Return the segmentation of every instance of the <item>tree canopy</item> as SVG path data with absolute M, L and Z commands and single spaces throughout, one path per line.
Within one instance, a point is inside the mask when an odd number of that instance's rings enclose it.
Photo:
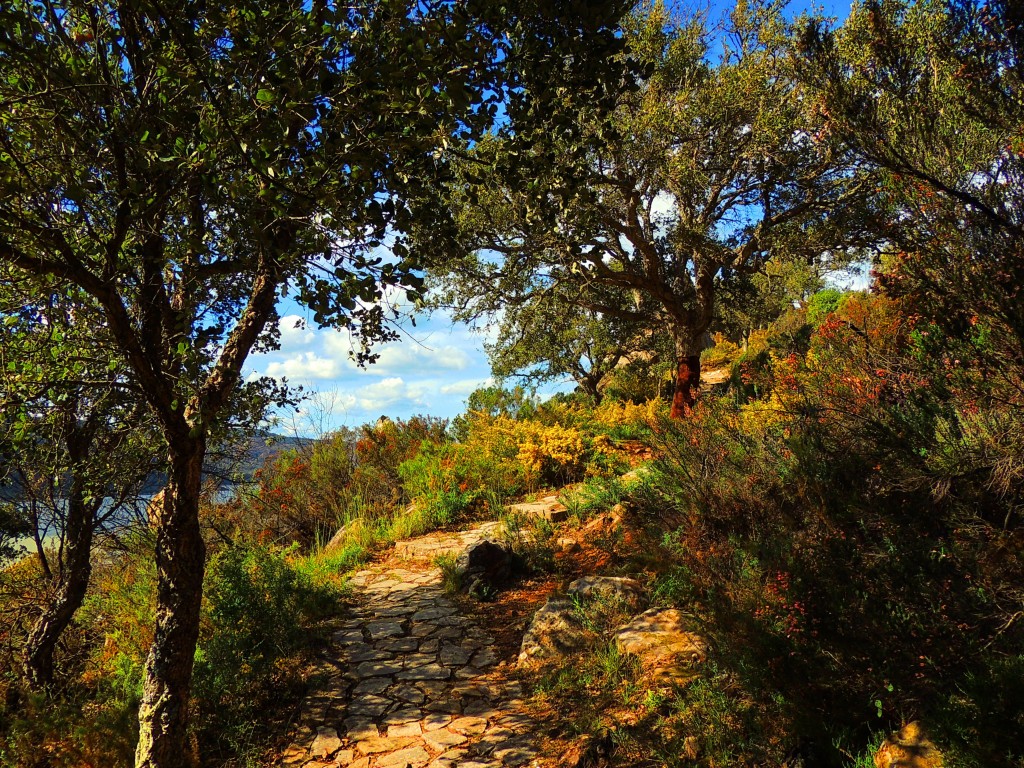
M 632 17 L 625 34 L 627 52 L 612 111 L 576 111 L 579 134 L 552 132 L 523 151 L 511 137 L 480 143 L 460 169 L 459 184 L 451 189 L 452 205 L 460 212 L 451 250 L 467 255 L 449 266 L 454 293 L 463 297 L 464 311 L 488 313 L 503 303 L 521 304 L 556 285 L 559 294 L 580 306 L 611 316 L 651 321 L 666 328 L 674 338 L 677 369 L 673 414 L 679 416 L 690 407 L 699 377 L 700 344 L 715 317 L 717 291 L 738 276 L 758 271 L 772 257 L 815 259 L 857 241 L 865 229 L 846 216 L 864 191 L 841 148 L 819 131 L 820 122 L 803 109 L 801 91 L 786 57 L 786 28 L 776 4 L 741 3 L 732 14 L 725 34 L 716 44 L 702 19 L 677 24 L 659 4 Z M 602 299 L 611 290 L 636 295 L 635 310 Z
M 613 39 L 616 3 L 574 6 L 554 15 L 525 4 L 382 2 L 353 6 L 312 3 L 133 3 L 64 1 L 8 3 L 0 11 L 0 271 L 4 280 L 32 278 L 74 307 L 76 290 L 96 304 L 126 375 L 160 425 L 167 454 L 169 481 L 156 515 L 158 587 L 156 635 L 147 664 L 137 765 L 180 766 L 191 761 L 186 745 L 187 707 L 205 554 L 197 517 L 201 471 L 209 433 L 228 413 L 249 351 L 272 343 L 277 299 L 287 292 L 309 308 L 320 325 L 348 325 L 367 343 L 387 337 L 380 292 L 395 284 L 415 291 L 421 279 L 400 236 L 415 221 L 427 227 L 438 207 L 429 205 L 449 142 L 470 140 L 492 121 L 506 85 L 517 88 L 511 62 L 542 72 L 544 61 L 565 63 L 565 41 L 578 46 L 582 37 Z M 375 251 L 386 235 L 397 235 L 388 259 Z M 528 110 L 531 102 L 516 95 L 509 110 Z

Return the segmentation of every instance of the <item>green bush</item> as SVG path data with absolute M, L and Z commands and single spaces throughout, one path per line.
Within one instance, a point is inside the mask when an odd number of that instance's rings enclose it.
M 207 571 L 202 633 L 194 674 L 194 693 L 201 716 L 197 720 L 207 742 L 223 744 L 234 752 L 246 746 L 254 722 L 282 682 L 286 670 L 280 665 L 305 645 L 315 619 L 330 610 L 337 593 L 327 585 L 315 585 L 289 562 L 289 553 L 262 546 L 230 546 L 212 557 Z
M 885 300 L 849 297 L 814 333 L 807 356 L 768 357 L 761 372 L 767 381 L 761 397 L 741 406 L 727 399 L 703 401 L 689 422 L 662 425 L 648 514 L 673 532 L 666 540 L 674 562 L 655 587 L 660 600 L 699 610 L 720 654 L 718 663 L 753 704 L 731 739 L 767 756 L 770 745 L 763 740 L 785 728 L 792 745 L 798 733 L 817 742 L 828 763 L 842 763 L 842 754 L 826 745 L 866 743 L 873 732 L 889 732 L 911 717 L 931 724 L 952 765 L 979 766 L 1017 765 L 1024 755 L 1024 719 L 1009 699 L 983 690 L 1018 691 L 1024 681 L 1020 666 L 1005 661 L 1021 657 L 1024 635 L 1012 606 L 1024 602 L 1024 562 L 1019 549 L 1024 411 L 997 401 L 974 399 L 969 378 L 955 391 L 956 375 L 940 359 L 918 357 L 905 318 Z
M 845 293 L 835 289 L 824 289 L 815 293 L 808 299 L 806 307 L 806 316 L 807 322 L 816 328 L 825 320 L 827 316 L 837 310 Z

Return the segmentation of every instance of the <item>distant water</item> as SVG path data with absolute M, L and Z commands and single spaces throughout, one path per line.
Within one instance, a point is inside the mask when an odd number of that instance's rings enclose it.
M 103 523 L 101 533 L 113 533 L 125 528 L 133 523 L 145 521 L 147 517 L 146 512 L 150 501 L 155 493 L 142 494 L 127 502 L 123 502 L 120 509 Z M 213 503 L 222 503 L 231 499 L 235 495 L 236 486 L 232 484 L 225 484 L 214 494 Z M 22 547 L 30 554 L 36 552 L 35 540 L 30 535 L 16 540 L 16 546 Z M 42 543 L 45 548 L 57 542 L 58 537 L 55 532 L 50 532 L 44 537 Z M 101 516 L 109 511 L 116 501 L 109 497 L 104 500 L 104 505 L 101 509 Z

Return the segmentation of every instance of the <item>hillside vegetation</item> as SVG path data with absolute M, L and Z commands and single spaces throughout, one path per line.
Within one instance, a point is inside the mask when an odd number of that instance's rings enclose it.
M 482 586 L 460 606 L 499 626 L 506 650 L 519 643 L 519 621 L 562 582 L 581 575 L 633 576 L 655 607 L 676 609 L 706 641 L 708 655 L 687 680 L 655 681 L 634 657 L 598 640 L 520 678 L 550 728 L 579 739 L 582 753 L 544 756 L 554 765 L 900 768 L 878 748 L 892 732 L 927 733 L 947 768 L 1023 768 L 1024 734 L 1024 17 L 1011 0 L 864 0 L 841 22 L 812 14 L 794 18 L 769 0 L 738 0 L 717 23 L 658 2 L 533 3 L 201 4 L 25 2 L 0 9 L 0 762 L 17 768 L 255 766 L 274 761 L 304 695 L 318 686 L 315 658 L 352 612 L 351 574 L 408 537 L 500 519 L 539 591 L 508 600 Z M 373 344 L 398 338 L 391 296 L 497 332 L 487 346 L 497 384 L 474 391 L 458 418 L 390 418 L 288 444 L 223 498 L 203 481 L 209 458 L 252 443 L 270 418 L 302 400 L 288 382 L 246 374 L 249 353 L 280 348 L 278 300 L 297 302 L 313 323 L 347 330 L 357 362 L 373 364 Z M 509 503 L 557 493 L 569 511 L 562 523 L 510 514 Z M 622 605 L 574 607 L 592 638 L 622 622 Z M 118 516 L 156 475 L 167 481 L 142 515 Z M 541 398 L 531 386 L 554 381 L 576 390 Z M 454 560 L 436 562 L 453 592 L 460 588 Z

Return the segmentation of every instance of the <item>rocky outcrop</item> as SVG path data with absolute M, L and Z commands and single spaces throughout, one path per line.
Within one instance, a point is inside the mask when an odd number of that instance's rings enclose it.
M 707 644 L 702 637 L 688 628 L 681 612 L 676 609 L 654 608 L 644 612 L 616 630 L 613 639 L 619 653 L 637 655 L 646 670 L 664 682 L 683 683 L 694 677 L 699 666 L 706 658 Z
M 930 741 L 920 723 L 915 721 L 907 724 L 896 733 L 889 736 L 878 749 L 874 756 L 875 768 L 942 768 L 943 762 L 942 755 L 934 744 Z
M 557 494 L 552 494 L 530 502 L 526 502 L 510 505 L 508 509 L 512 512 L 535 518 L 542 518 L 552 523 L 564 521 L 568 515 L 568 509 L 558 499 Z
M 470 545 L 458 558 L 456 567 L 463 589 L 469 594 L 479 599 L 491 599 L 522 567 L 521 559 L 511 548 L 490 540 L 483 540 Z
M 574 580 L 567 589 L 567 593 L 570 597 L 585 601 L 603 600 L 615 602 L 632 611 L 638 610 L 646 601 L 645 593 L 641 584 L 634 579 L 623 577 L 589 576 Z
M 594 636 L 584 628 L 575 613 L 575 604 L 571 598 L 563 596 L 549 599 L 535 614 L 523 638 L 518 659 L 520 666 L 531 662 L 558 657 L 582 649 Z
M 595 638 L 595 634 L 585 628 L 579 617 L 579 607 L 600 600 L 612 602 L 629 610 L 635 610 L 643 604 L 644 598 L 643 588 L 636 580 L 620 577 L 591 576 L 578 579 L 571 583 L 564 595 L 549 599 L 535 614 L 522 640 L 519 658 L 520 665 L 564 655 L 582 649 Z

